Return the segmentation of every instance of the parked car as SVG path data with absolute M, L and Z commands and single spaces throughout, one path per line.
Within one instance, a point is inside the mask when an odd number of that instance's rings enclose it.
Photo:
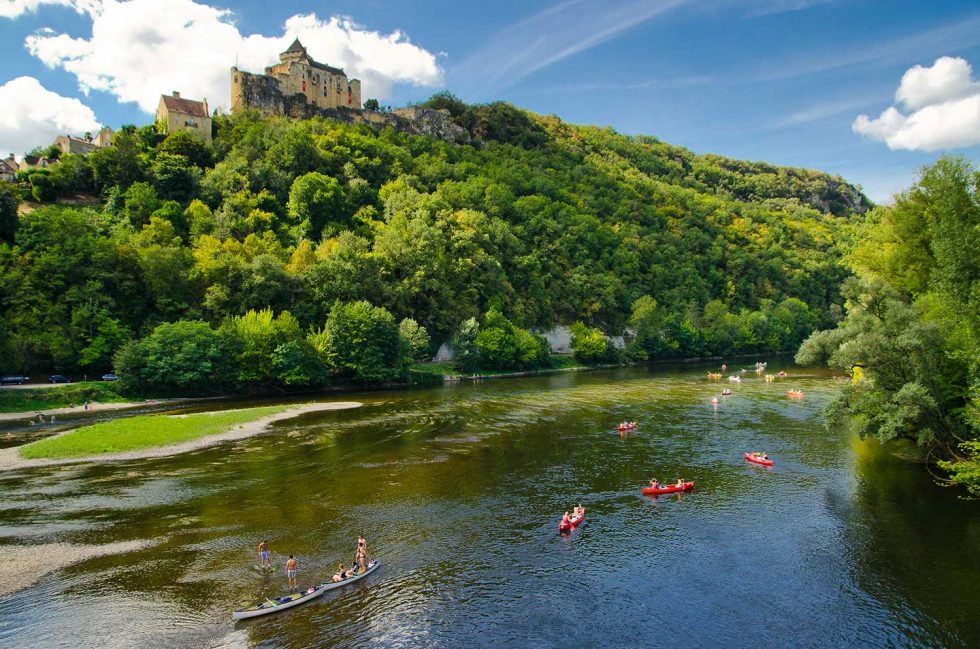
M 102 375 L 101 380 L 104 381 L 115 381 L 119 379 L 119 377 L 113 373 L 109 373 Z
M 55 375 L 51 375 L 48 379 L 50 383 L 69 383 L 72 381 L 67 377 L 63 375 L 57 374 Z
M 20 385 L 30 382 L 30 377 L 21 375 L 5 375 L 0 377 L 0 385 L 11 385 L 15 384 Z

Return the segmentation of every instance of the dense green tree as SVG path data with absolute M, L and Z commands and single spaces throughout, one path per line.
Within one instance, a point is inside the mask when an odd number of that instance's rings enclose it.
M 98 149 L 87 156 L 93 171 L 94 184 L 97 190 L 105 191 L 114 186 L 118 186 L 123 192 L 135 182 L 144 180 L 147 175 L 147 164 L 142 152 L 142 143 L 132 130 L 123 128 L 114 135 L 111 146 Z
M 404 343 L 406 356 L 411 362 L 424 361 L 431 357 L 431 351 L 430 349 L 431 341 L 427 331 L 414 320 L 410 318 L 405 318 L 399 324 L 399 334 Z
M 391 380 L 401 377 L 403 372 L 401 349 L 398 327 L 393 316 L 386 309 L 374 306 L 365 300 L 352 303 L 335 303 L 328 316 L 320 338 L 321 344 L 315 346 L 322 349 L 323 357 L 327 365 L 341 374 L 358 381 L 375 382 Z
M 221 336 L 204 321 L 181 321 L 159 325 L 145 338 L 127 343 L 120 348 L 115 357 L 115 367 L 124 389 L 138 393 L 177 393 L 183 395 L 212 394 L 229 385 L 233 378 Z
M 10 244 L 14 244 L 18 221 L 17 213 L 19 202 L 19 198 L 13 186 L 6 182 L 0 180 L 0 242 L 5 242 Z
M 476 341 L 480 331 L 479 322 L 474 318 L 470 318 L 462 323 L 452 337 L 450 344 L 456 364 L 465 371 L 471 371 L 479 365 L 480 356 Z
M 282 374 L 289 375 L 289 368 L 283 366 L 283 360 L 304 348 L 300 341 L 305 343 L 299 324 L 287 310 L 274 317 L 271 308 L 258 311 L 250 310 L 243 315 L 231 318 L 222 327 L 228 349 L 232 350 L 239 384 L 247 386 L 273 386 Z M 289 376 L 294 383 L 309 383 L 311 377 L 304 379 L 298 374 Z M 279 348 L 291 342 L 297 343 L 287 348 Z
M 124 215 L 134 227 L 139 228 L 148 223 L 152 214 L 161 207 L 161 202 L 156 191 L 153 186 L 145 182 L 136 182 L 127 189 L 124 196 Z
M 152 174 L 154 181 L 154 186 L 160 198 L 164 200 L 174 200 L 182 203 L 186 203 L 197 194 L 197 189 L 200 178 L 200 172 L 185 156 L 161 152 L 156 157 L 152 166 Z
M 158 153 L 163 153 L 182 156 L 191 164 L 201 169 L 212 167 L 212 152 L 207 143 L 200 137 L 186 130 L 178 130 L 168 135 L 157 148 Z
M 316 172 L 311 172 L 295 179 L 289 193 L 288 211 L 293 222 L 298 225 L 300 234 L 317 240 L 327 223 L 341 223 L 345 215 L 343 209 L 344 198 L 342 188 L 335 178 Z
M 600 329 L 588 327 L 581 322 L 575 322 L 571 328 L 571 346 L 575 359 L 580 362 L 588 364 L 617 362 L 619 356 L 619 352 L 613 343 Z

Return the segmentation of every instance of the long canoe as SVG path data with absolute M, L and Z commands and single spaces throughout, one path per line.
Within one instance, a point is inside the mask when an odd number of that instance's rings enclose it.
M 282 611 L 302 604 L 318 597 L 326 592 L 349 584 L 365 577 L 380 566 L 380 560 L 375 560 L 369 563 L 365 571 L 351 576 L 339 582 L 323 582 L 319 586 L 311 587 L 303 592 L 285 595 L 275 598 L 268 598 L 250 606 L 233 612 L 233 618 L 239 620 L 257 617 Z
M 684 482 L 682 485 L 673 484 L 659 487 L 648 486 L 642 489 L 643 494 L 650 495 L 657 495 L 674 493 L 692 490 L 694 486 L 694 481 Z

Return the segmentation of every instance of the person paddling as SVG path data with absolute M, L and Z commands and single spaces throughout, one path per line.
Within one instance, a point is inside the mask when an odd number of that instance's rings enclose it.
M 659 481 L 655 478 L 654 478 L 650 480 L 650 484 L 652 488 L 656 489 L 660 489 L 660 485 Z
M 260 560 L 260 568 L 264 570 L 271 568 L 269 547 L 269 543 L 267 540 L 263 540 L 258 546 L 258 552 Z
M 296 575 L 298 567 L 298 562 L 291 553 L 285 565 L 286 574 L 288 581 L 288 585 L 290 589 L 294 589 L 296 586 Z

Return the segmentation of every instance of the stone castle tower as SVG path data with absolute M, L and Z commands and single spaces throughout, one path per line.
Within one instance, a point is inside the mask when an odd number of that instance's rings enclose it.
M 280 63 L 266 68 L 263 76 L 242 71 L 235 67 L 231 67 L 231 98 L 230 107 L 232 114 L 249 108 L 272 114 L 295 114 L 299 112 L 313 112 L 317 109 L 361 108 L 361 89 L 359 80 L 348 78 L 344 70 L 320 63 L 312 59 L 297 38 L 286 51 L 280 54 Z M 299 102 L 304 102 L 305 106 L 298 106 Z

